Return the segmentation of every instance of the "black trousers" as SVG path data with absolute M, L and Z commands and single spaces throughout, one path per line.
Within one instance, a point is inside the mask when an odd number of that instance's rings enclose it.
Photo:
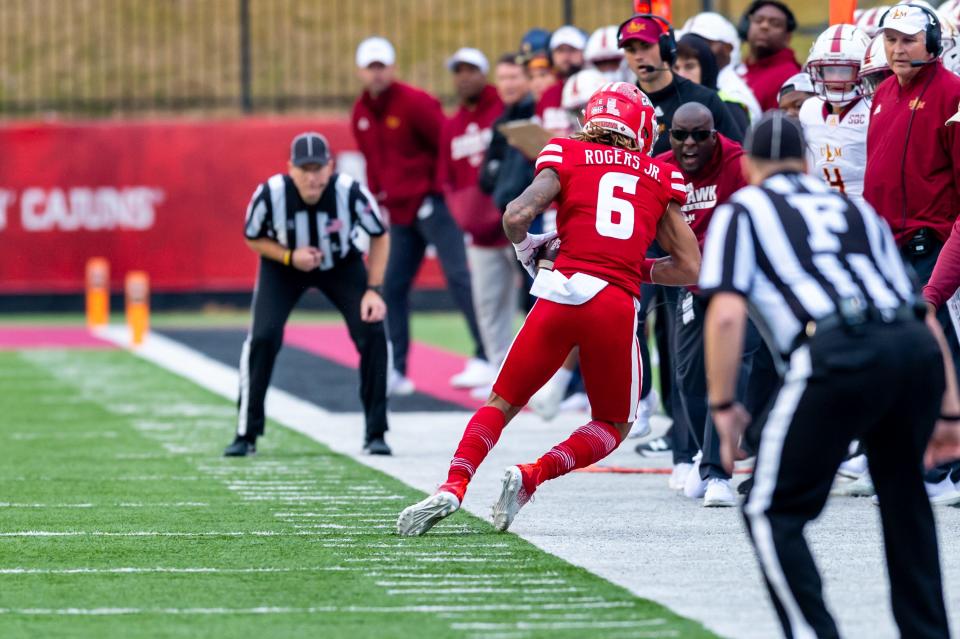
M 384 297 L 389 309 L 387 319 L 392 350 L 394 368 L 406 376 L 410 337 L 409 322 L 409 298 L 413 281 L 422 263 L 427 245 L 431 244 L 435 247 L 451 296 L 464 317 L 475 346 L 475 357 L 486 359 L 475 315 L 469 270 L 467 264 L 463 233 L 454 220 L 441 196 L 430 195 L 426 197 L 432 206 L 432 213 L 424 218 L 417 218 L 411 225 L 392 225 L 390 232 L 390 252 L 384 287 Z
M 358 253 L 326 271 L 316 270 L 306 273 L 261 257 L 253 300 L 251 329 L 244 343 L 240 363 L 240 391 L 238 401 L 238 436 L 254 438 L 264 435 L 265 422 L 264 401 L 276 359 L 281 347 L 285 324 L 292 310 L 307 288 L 316 287 L 334 304 L 346 321 L 350 336 L 360 355 L 360 395 L 365 415 L 367 440 L 383 436 L 387 429 L 387 402 L 386 395 L 388 354 L 384 322 L 370 323 L 362 321 L 360 315 L 360 302 L 367 289 L 367 270 Z
M 906 246 L 901 248 L 901 254 L 905 262 L 911 266 L 921 286 L 928 282 L 943 246 L 940 241 L 932 237 L 926 241 L 929 248 L 927 253 L 920 255 L 913 254 Z M 943 328 L 958 373 L 960 377 L 960 341 L 950 319 L 946 303 L 937 312 L 938 320 Z M 927 471 L 925 478 L 927 482 L 938 483 L 947 477 L 952 472 L 954 476 L 954 481 L 960 480 L 960 463 L 945 464 Z
M 702 452 L 699 470 L 702 479 L 716 478 L 729 479 L 730 475 L 723 469 L 720 458 L 719 439 L 708 409 L 703 333 L 704 320 L 707 306 L 705 298 L 682 289 L 677 303 L 675 336 L 676 382 L 687 422 L 690 426 L 694 449 L 698 446 Z M 737 389 L 737 399 L 752 410 L 757 406 L 765 406 L 778 381 L 775 370 L 772 366 L 759 365 L 764 358 L 770 359 L 770 355 L 759 333 L 752 322 L 748 322 Z M 675 406 L 674 415 L 679 412 Z M 680 461 L 690 462 L 692 458 Z
M 944 383 L 942 362 L 936 342 L 920 321 L 869 325 L 857 336 L 838 329 L 819 334 L 792 354 L 786 376 L 764 421 L 753 484 L 742 510 L 772 599 L 787 637 L 838 638 L 837 628 L 823 601 L 821 579 L 803 535 L 805 525 L 819 515 L 828 497 L 834 475 L 853 438 L 863 441 L 879 503 L 894 616 L 902 636 L 915 639 L 948 638 L 948 626 L 942 591 L 935 522 L 923 483 L 922 456 L 939 412 Z

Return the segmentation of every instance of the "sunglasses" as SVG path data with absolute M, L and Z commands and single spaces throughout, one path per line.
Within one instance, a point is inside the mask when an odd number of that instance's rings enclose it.
M 680 142 L 686 141 L 688 137 L 692 137 L 695 142 L 702 142 L 709 138 L 713 134 L 713 130 L 700 130 L 688 131 L 676 129 L 671 129 L 670 134 L 673 139 Z

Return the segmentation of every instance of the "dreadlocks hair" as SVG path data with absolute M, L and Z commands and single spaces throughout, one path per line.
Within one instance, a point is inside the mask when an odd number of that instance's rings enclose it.
M 617 147 L 627 150 L 636 152 L 640 152 L 641 148 L 636 140 L 626 135 L 591 125 L 587 125 L 579 132 L 571 136 L 573 139 L 586 142 Z

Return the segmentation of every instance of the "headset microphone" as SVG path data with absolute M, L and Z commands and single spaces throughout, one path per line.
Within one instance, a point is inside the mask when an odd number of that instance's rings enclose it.
M 670 67 L 666 65 L 658 67 L 651 65 L 639 65 L 638 68 L 639 70 L 644 71 L 651 73 L 657 70 L 666 70 L 670 68 Z
M 932 58 L 928 60 L 910 60 L 910 66 L 915 68 L 917 67 L 921 67 L 934 62 L 938 59 L 936 58 Z

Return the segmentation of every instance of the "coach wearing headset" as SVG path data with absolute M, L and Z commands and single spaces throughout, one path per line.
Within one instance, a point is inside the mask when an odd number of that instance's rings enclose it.
M 676 60 L 676 40 L 670 23 L 658 16 L 647 14 L 638 14 L 621 24 L 618 33 L 618 44 L 624 51 L 628 65 L 638 79 L 637 85 L 649 98 L 655 107 L 659 137 L 652 151 L 653 156 L 671 149 L 666 131 L 670 128 L 673 114 L 680 105 L 689 102 L 698 102 L 707 107 L 713 114 L 716 130 L 728 138 L 742 143 L 744 132 L 736 123 L 715 91 L 682 78 L 672 72 L 672 67 Z
M 637 14 L 622 23 L 618 30 L 618 46 L 624 50 L 627 64 L 637 78 L 637 85 L 650 99 L 655 109 L 658 138 L 650 154 L 655 156 L 670 150 L 669 131 L 676 110 L 685 103 L 696 102 L 704 105 L 712 114 L 716 130 L 728 138 L 742 143 L 744 133 L 735 121 L 716 91 L 690 81 L 673 73 L 672 68 L 677 58 L 677 45 L 671 24 L 661 17 L 649 14 Z M 658 310 L 658 326 L 665 327 L 665 344 L 660 344 L 662 380 L 664 405 L 673 417 L 675 426 L 665 437 L 637 446 L 637 452 L 642 455 L 670 450 L 675 464 L 689 464 L 689 442 L 686 436 L 689 429 L 675 380 L 672 355 L 675 351 L 675 316 L 679 288 L 643 284 L 638 326 L 644 371 L 641 398 L 646 400 L 651 390 L 647 342 L 644 338 L 646 314 L 652 303 Z M 657 258 L 666 255 L 655 242 L 648 251 L 648 257 Z
M 896 5 L 884 15 L 879 24 L 888 62 L 894 74 L 880 84 L 873 99 L 867 141 L 867 160 L 863 196 L 890 225 L 903 258 L 912 266 L 921 285 L 926 285 L 960 208 L 960 132 L 944 123 L 956 112 L 960 99 L 960 78 L 945 69 L 938 59 L 941 49 L 941 31 L 938 17 L 926 8 L 916 5 Z M 934 503 L 955 503 L 960 497 L 945 467 L 929 472 L 926 478 L 928 491 Z M 944 305 L 938 313 L 957 363 L 957 338 Z M 960 473 L 955 473 L 954 481 L 960 478 Z

